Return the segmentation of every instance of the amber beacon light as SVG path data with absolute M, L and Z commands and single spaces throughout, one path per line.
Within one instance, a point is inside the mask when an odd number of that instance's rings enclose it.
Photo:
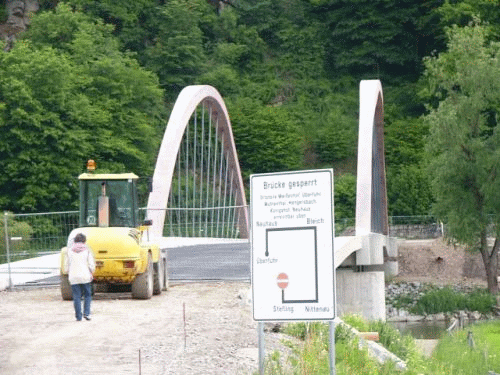
M 90 159 L 87 162 L 87 171 L 90 172 L 90 173 L 95 171 L 96 167 L 96 162 L 94 160 Z

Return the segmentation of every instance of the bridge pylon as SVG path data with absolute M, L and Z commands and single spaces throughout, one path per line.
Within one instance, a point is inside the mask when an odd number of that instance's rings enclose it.
M 339 315 L 346 313 L 357 313 L 371 320 L 386 320 L 385 291 L 385 275 L 397 275 L 397 243 L 395 238 L 389 238 L 384 146 L 383 111 L 383 94 L 381 82 L 377 80 L 365 80 L 360 82 L 359 138 L 358 143 L 356 209 L 355 235 L 335 237 L 335 257 L 337 302 Z

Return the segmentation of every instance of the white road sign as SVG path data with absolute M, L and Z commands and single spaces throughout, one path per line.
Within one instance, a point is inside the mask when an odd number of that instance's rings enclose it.
M 333 169 L 251 175 L 251 224 L 253 314 L 255 320 L 330 320 L 335 318 L 335 300 L 333 244 L 334 235 L 333 224 Z

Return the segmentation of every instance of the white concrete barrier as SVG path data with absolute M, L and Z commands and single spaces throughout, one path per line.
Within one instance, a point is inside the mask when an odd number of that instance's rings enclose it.
M 10 263 L 10 276 L 13 286 L 21 285 L 59 275 L 60 259 L 60 253 L 27 259 Z M 9 266 L 6 262 L 5 264 L 0 264 L 0 290 L 5 290 L 9 285 Z

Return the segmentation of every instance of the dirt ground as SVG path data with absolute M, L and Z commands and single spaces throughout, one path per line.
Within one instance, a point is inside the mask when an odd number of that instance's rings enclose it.
M 0 293 L 0 374 L 70 375 L 103 374 L 252 374 L 258 370 L 257 330 L 247 298 L 250 287 L 249 283 L 218 283 L 173 285 L 169 291 L 148 301 L 132 300 L 129 293 L 115 294 L 96 294 L 92 306 L 92 320 L 76 322 L 72 302 L 62 301 L 58 288 L 29 290 Z M 266 336 L 266 349 L 268 353 L 280 344 L 277 335 L 269 332 Z
M 441 238 L 429 240 L 412 240 L 402 241 L 399 245 L 398 249 L 399 253 L 398 261 L 399 265 L 399 274 L 394 281 L 409 281 L 430 282 L 436 284 L 464 284 L 471 285 L 486 286 L 486 277 L 484 267 L 480 253 L 469 253 L 464 247 L 451 245 L 447 243 Z
M 250 288 L 249 283 L 228 282 L 224 283 L 195 283 L 173 286 L 167 291 L 146 301 L 130 299 L 130 293 L 96 294 L 92 306 L 92 321 L 75 321 L 72 302 L 62 301 L 58 288 L 38 289 L 9 292 L 0 292 L 0 374 L 12 375 L 31 374 L 37 375 L 136 374 L 254 374 L 258 370 L 257 325 L 252 318 L 252 308 L 248 299 Z M 400 274 L 395 280 L 431 282 L 444 284 L 463 283 L 484 285 L 484 273 L 480 258 L 438 240 L 406 241 L 400 244 L 399 259 Z M 266 354 L 276 349 L 285 350 L 278 334 L 266 332 Z

